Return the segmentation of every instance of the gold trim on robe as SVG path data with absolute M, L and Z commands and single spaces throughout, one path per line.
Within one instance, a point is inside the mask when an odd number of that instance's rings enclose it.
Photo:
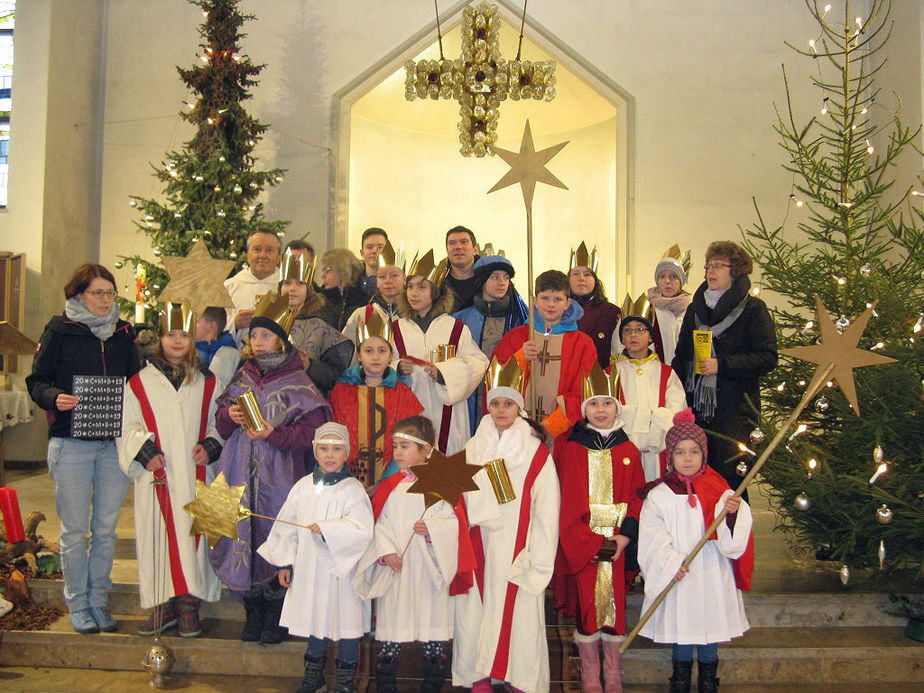
M 361 472 L 366 478 L 360 480 L 368 487 L 380 480 L 387 463 L 384 459 L 383 450 L 385 429 L 387 412 L 385 408 L 384 397 L 384 389 L 380 387 L 359 387 L 358 392 L 358 414 L 357 439 L 359 448 L 357 461 Z
M 589 487 L 588 494 L 590 513 L 590 527 L 592 531 L 605 537 L 612 537 L 623 522 L 627 514 L 628 506 L 627 502 L 613 503 L 613 485 L 612 458 L 610 450 L 593 450 L 587 449 Z M 616 609 L 613 582 L 612 561 L 598 561 L 594 598 L 598 628 L 615 627 L 616 617 Z

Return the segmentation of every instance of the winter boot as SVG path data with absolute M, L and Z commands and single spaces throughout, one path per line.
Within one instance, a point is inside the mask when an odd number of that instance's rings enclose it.
M 699 693 L 717 693 L 719 685 L 719 680 L 716 676 L 718 664 L 718 661 L 707 663 L 698 661 L 698 689 Z
M 376 693 L 397 693 L 396 680 L 396 674 L 399 661 L 397 657 L 386 657 L 380 656 L 376 659 L 375 670 L 375 689 Z
M 179 635 L 186 638 L 197 637 L 201 634 L 201 630 L 199 612 L 201 601 L 200 599 L 190 594 L 186 594 L 176 598 L 178 627 Z
M 602 693 L 602 689 L 600 677 L 600 657 L 599 652 L 600 644 L 599 640 L 594 640 L 590 641 L 575 641 L 580 655 L 581 688 L 583 693 Z
M 692 660 L 688 661 L 681 661 L 673 660 L 673 674 L 669 681 L 669 693 L 690 693 L 691 686 L 692 666 Z
M 245 593 L 243 599 L 246 615 L 245 624 L 241 636 L 242 641 L 256 642 L 260 641 L 266 616 L 266 602 L 263 596 L 262 588 Z
M 347 663 L 339 659 L 335 659 L 336 669 L 336 680 L 335 693 L 355 693 L 355 674 L 358 666 L 358 662 Z
M 603 657 L 604 687 L 604 693 L 623 693 L 622 680 L 622 654 L 619 650 L 622 642 L 606 639 L 602 639 Z
M 303 680 L 297 693 L 316 693 L 326 685 L 323 672 L 326 661 L 326 656 L 319 658 L 313 658 L 306 653 L 304 656 L 305 668 L 305 672 Z
M 440 654 L 430 657 L 425 656 L 423 660 L 423 682 L 421 688 L 421 693 L 439 693 L 443 686 L 446 677 L 445 666 L 447 659 L 446 654 Z
M 137 629 L 137 633 L 144 636 L 159 635 L 173 627 L 177 626 L 177 621 L 176 602 L 175 598 L 171 598 L 169 601 L 154 608 L 151 612 L 148 617 Z
M 265 607 L 265 616 L 259 641 L 265 644 L 277 644 L 285 640 L 288 635 L 288 629 L 279 625 L 279 621 L 284 600 L 284 596 L 271 599 L 265 599 L 264 603 Z

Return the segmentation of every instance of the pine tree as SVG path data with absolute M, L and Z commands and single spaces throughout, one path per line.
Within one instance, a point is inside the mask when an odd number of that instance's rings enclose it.
M 847 1 L 836 13 L 805 0 L 820 32 L 806 50 L 789 45 L 810 62 L 812 84 L 818 89 L 820 113 L 798 126 L 784 71 L 788 106 L 774 125 L 789 159 L 783 166 L 794 175 L 789 212 L 781 227 L 768 228 L 757 209 L 757 222 L 744 232 L 745 244 L 763 270 L 762 288 L 778 295 L 774 317 L 781 348 L 815 343 L 814 295 L 819 295 L 842 330 L 874 301 L 875 313 L 859 346 L 898 359 L 898 364 L 854 370 L 861 416 L 855 416 L 837 387 L 827 387 L 801 418 L 807 430 L 776 451 L 762 471 L 778 510 L 778 524 L 795 543 L 815 548 L 817 557 L 830 557 L 851 568 L 880 566 L 880 541 L 885 550 L 884 570 L 913 569 L 920 578 L 924 556 L 924 337 L 924 239 L 920 192 L 908 181 L 895 181 L 898 157 L 922 154 L 915 144 L 921 128 L 904 126 L 874 81 L 883 64 L 880 54 L 891 33 L 890 2 L 871 0 L 868 18 L 855 17 Z M 814 365 L 783 357 L 771 379 L 762 417 L 767 430 L 779 424 L 798 403 Z M 870 482 L 883 461 L 889 470 Z
M 149 236 L 155 256 L 185 256 L 197 240 L 204 240 L 214 258 L 238 260 L 238 267 L 244 264 L 246 238 L 254 229 L 268 229 L 282 238 L 288 221 L 267 221 L 259 196 L 266 188 L 283 182 L 283 169 L 257 170 L 253 150 L 269 127 L 250 116 L 243 107 L 243 101 L 252 98 L 250 90 L 258 84 L 255 78 L 266 65 L 256 64 L 240 52 L 241 26 L 255 16 L 239 12 L 237 0 L 188 0 L 200 8 L 205 19 L 199 28 L 201 53 L 196 64 L 189 69 L 177 68 L 181 78 L 193 95 L 179 115 L 196 127 L 195 135 L 178 152 L 170 151 L 159 166 L 153 164 L 154 174 L 163 184 L 162 200 L 132 196 L 129 203 L 143 214 L 142 220 L 134 222 L 137 229 Z M 145 270 L 146 285 L 139 287 L 151 307 L 156 307 L 158 294 L 168 279 L 163 267 L 136 256 L 120 258 Z M 120 301 L 123 309 L 131 308 L 133 302 L 127 296 Z

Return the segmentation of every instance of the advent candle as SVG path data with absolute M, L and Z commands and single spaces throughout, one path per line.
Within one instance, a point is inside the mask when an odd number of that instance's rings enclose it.
M 8 543 L 15 543 L 25 540 L 25 535 L 16 490 L 9 487 L 2 487 L 0 490 L 0 508 L 6 529 Z
M 144 266 L 139 264 L 136 268 L 135 279 L 136 277 L 136 297 L 134 321 L 136 325 L 144 324 L 146 316 L 145 305 L 146 298 L 144 293 L 146 282 L 146 270 Z

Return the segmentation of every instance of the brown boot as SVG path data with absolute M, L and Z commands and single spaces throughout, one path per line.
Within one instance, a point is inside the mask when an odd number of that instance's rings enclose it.
M 177 597 L 177 611 L 178 629 L 180 637 L 190 638 L 197 637 L 201 634 L 199 611 L 201 603 L 200 599 L 190 594 Z
M 602 639 L 603 657 L 604 687 L 604 693 L 623 693 L 622 680 L 622 654 L 619 650 L 621 643 L 617 641 L 610 640 Z
M 599 654 L 600 644 L 598 640 L 591 641 L 575 641 L 580 655 L 581 685 L 583 693 L 603 693 L 600 677 L 600 656 Z

